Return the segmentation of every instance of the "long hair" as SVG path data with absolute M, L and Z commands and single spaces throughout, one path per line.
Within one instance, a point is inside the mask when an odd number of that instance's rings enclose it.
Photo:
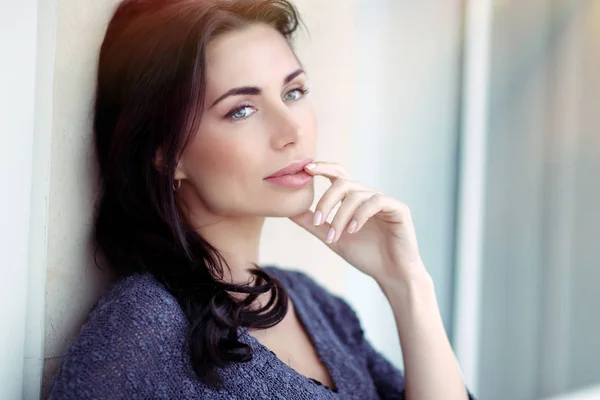
M 197 377 L 213 388 L 222 386 L 217 368 L 252 359 L 252 348 L 238 340 L 238 327 L 261 329 L 273 326 L 282 320 L 287 310 L 288 296 L 279 282 L 260 269 L 252 270 L 253 281 L 243 285 L 223 283 L 223 268 L 228 266 L 219 252 L 190 226 L 178 209 L 174 192 L 174 173 L 179 157 L 199 127 L 206 96 L 206 46 L 216 36 L 256 23 L 268 24 L 282 34 L 289 43 L 300 22 L 297 10 L 288 0 L 125 0 L 117 8 L 109 24 L 100 52 L 93 126 L 100 174 L 101 190 L 95 223 L 95 238 L 112 271 L 120 278 L 139 273 L 151 273 L 177 299 L 189 322 L 187 342 L 191 364 Z M 258 310 L 249 307 L 258 296 L 270 291 L 270 301 Z M 247 294 L 243 301 L 237 300 L 228 292 Z M 160 166 L 156 162 L 157 151 L 161 154 Z

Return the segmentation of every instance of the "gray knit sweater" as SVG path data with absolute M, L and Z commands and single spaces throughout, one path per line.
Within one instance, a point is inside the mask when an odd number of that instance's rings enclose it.
M 62 361 L 60 372 L 53 382 L 49 396 L 49 400 L 70 399 L 312 399 L 403 399 L 404 376 L 368 343 L 353 310 L 343 300 L 331 294 L 303 273 L 270 267 L 264 269 L 273 276 L 279 279 L 288 292 L 298 315 L 335 383 L 336 391 L 300 374 L 283 362 L 242 327 L 239 331 L 241 341 L 250 345 L 253 351 L 253 360 L 219 370 L 225 386 L 220 390 L 212 390 L 189 374 L 190 366 L 184 351 L 187 321 L 175 298 L 149 274 L 132 276 L 118 282 L 104 294 Z

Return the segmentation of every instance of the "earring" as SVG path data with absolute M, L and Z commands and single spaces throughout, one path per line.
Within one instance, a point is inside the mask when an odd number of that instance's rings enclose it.
M 173 186 L 173 190 L 176 191 L 181 187 L 181 180 L 175 180 Z

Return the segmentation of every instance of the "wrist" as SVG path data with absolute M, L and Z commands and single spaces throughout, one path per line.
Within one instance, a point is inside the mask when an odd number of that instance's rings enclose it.
M 388 272 L 375 277 L 374 278 L 382 290 L 389 288 L 395 288 L 407 290 L 421 287 L 425 287 L 428 285 L 433 285 L 433 281 L 422 262 L 416 262 L 407 267 L 399 268 L 389 268 Z
M 392 306 L 393 307 L 411 308 L 416 307 L 420 308 L 424 307 L 428 308 L 430 307 L 437 308 L 437 301 L 435 293 L 435 288 L 433 280 L 429 274 L 425 272 L 414 274 L 400 278 L 390 278 L 377 280 L 378 285 Z

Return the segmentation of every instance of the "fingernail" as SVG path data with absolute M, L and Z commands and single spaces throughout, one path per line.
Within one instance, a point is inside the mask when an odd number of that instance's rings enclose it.
M 330 230 L 328 232 L 326 240 L 326 243 L 330 244 L 332 243 L 335 236 L 335 230 L 334 228 L 330 228 Z
M 314 217 L 313 222 L 315 226 L 317 226 L 321 224 L 322 220 L 322 212 L 320 211 L 316 211 L 316 214 L 315 212 Z
M 317 165 L 315 163 L 311 163 L 307 165 L 306 164 L 305 169 L 311 170 L 315 168 L 316 168 Z
M 349 225 L 348 229 L 347 230 L 349 234 L 354 233 L 357 227 L 357 221 L 353 219 Z

